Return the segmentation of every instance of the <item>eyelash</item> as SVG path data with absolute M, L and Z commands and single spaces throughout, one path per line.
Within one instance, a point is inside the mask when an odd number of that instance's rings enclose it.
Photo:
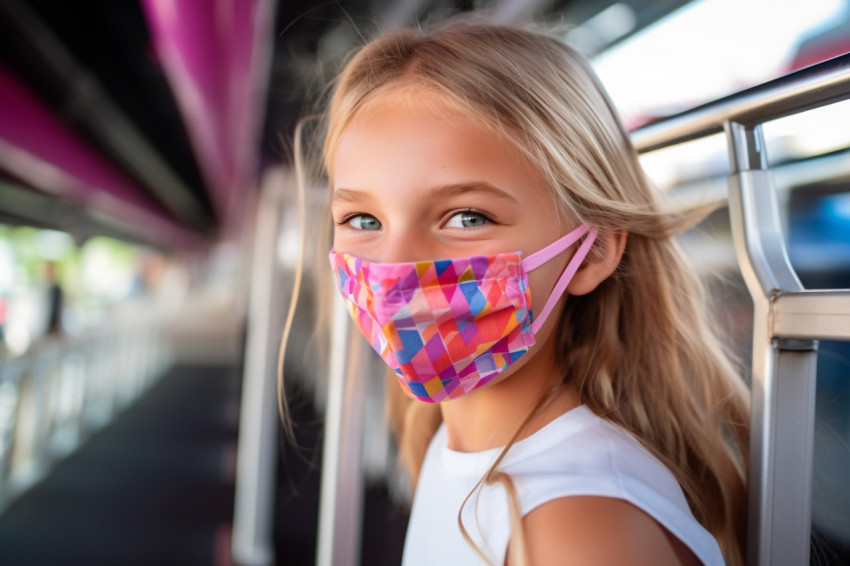
M 455 216 L 459 214 L 468 213 L 479 215 L 486 219 L 488 223 L 498 224 L 496 218 L 490 214 L 484 211 L 478 209 L 472 208 L 464 208 L 460 209 L 456 209 L 449 212 L 444 215 L 445 221 L 446 222 Z
M 351 213 L 344 216 L 338 221 L 334 222 L 340 226 L 345 225 L 353 218 L 366 215 L 369 216 L 373 216 L 366 213 L 360 212 L 354 212 L 356 213 Z

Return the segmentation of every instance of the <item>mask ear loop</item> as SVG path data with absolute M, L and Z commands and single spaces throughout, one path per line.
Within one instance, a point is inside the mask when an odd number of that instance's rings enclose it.
M 539 315 L 535 317 L 531 324 L 532 333 L 536 334 L 547 318 L 587 255 L 598 234 L 597 229 L 590 229 L 586 226 L 582 225 L 560 239 L 541 250 L 531 255 L 521 263 L 526 272 L 533 270 L 557 255 L 574 243 L 587 232 L 587 236 L 573 256 L 551 292 L 547 301 Z

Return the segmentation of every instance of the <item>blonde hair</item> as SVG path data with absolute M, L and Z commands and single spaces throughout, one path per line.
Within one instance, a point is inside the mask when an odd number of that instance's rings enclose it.
M 697 519 L 718 539 L 728 564 L 743 564 L 744 551 L 749 393 L 709 323 L 703 289 L 686 266 L 671 236 L 695 224 L 708 209 L 674 213 L 662 211 L 638 163 L 636 154 L 610 100 L 585 60 L 562 42 L 535 31 L 489 23 L 457 21 L 434 31 L 400 30 L 381 35 L 356 53 L 339 76 L 330 105 L 323 151 L 326 167 L 342 131 L 361 107 L 386 89 L 407 85 L 423 86 L 442 94 L 507 136 L 545 175 L 562 218 L 608 231 L 621 230 L 629 233 L 625 254 L 616 272 L 589 295 L 567 300 L 559 330 L 564 381 L 578 388 L 582 402 L 599 415 L 630 431 L 672 471 L 683 489 Z M 430 406 L 396 402 L 396 407 L 409 413 L 395 419 L 402 433 L 401 444 L 415 480 L 428 440 L 414 437 L 409 432 L 424 430 L 410 422 L 428 418 L 432 434 L 439 422 Z

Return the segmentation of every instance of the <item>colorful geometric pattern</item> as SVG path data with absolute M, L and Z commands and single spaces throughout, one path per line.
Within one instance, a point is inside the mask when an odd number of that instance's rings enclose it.
M 457 397 L 485 384 L 523 355 L 534 342 L 528 308 L 531 300 L 527 275 L 522 268 L 520 253 L 404 263 L 374 263 L 346 254 L 337 254 L 332 251 L 330 257 L 342 295 L 347 301 L 352 318 L 377 352 L 397 372 L 402 387 L 415 397 L 425 402 L 437 402 Z

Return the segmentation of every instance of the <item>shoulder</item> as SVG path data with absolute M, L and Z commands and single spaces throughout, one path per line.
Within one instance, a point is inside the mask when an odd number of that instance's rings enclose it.
M 553 500 L 536 508 L 523 517 L 523 530 L 527 552 L 531 563 L 537 566 L 572 564 L 628 564 L 636 566 L 647 565 L 698 565 L 699 561 L 687 547 L 644 511 L 624 500 L 597 496 L 571 496 Z
M 667 467 L 634 437 L 618 425 L 599 416 L 583 406 L 570 412 L 553 433 L 554 441 L 545 444 L 527 459 L 518 451 L 516 460 L 512 460 L 505 467 L 506 472 L 517 477 L 524 499 L 524 513 L 550 500 L 569 495 L 597 495 L 630 501 L 642 508 L 657 509 L 656 501 L 668 501 L 683 512 L 690 513 L 686 500 L 677 480 Z
M 700 564 L 694 555 L 711 564 L 723 564 L 716 540 L 694 519 L 681 488 L 673 474 L 636 439 L 622 428 L 586 409 L 575 414 L 572 420 L 581 422 L 575 433 L 545 450 L 544 458 L 537 457 L 532 466 L 519 465 L 508 473 L 514 472 L 522 506 L 524 531 L 530 546 L 537 550 L 531 563 L 546 565 L 545 557 L 551 555 L 550 564 Z
M 635 438 L 619 426 L 597 415 L 584 405 L 558 418 L 545 429 L 545 438 L 534 438 L 532 446 L 519 445 L 512 448 L 503 467 L 504 471 L 516 477 L 523 488 L 519 491 L 526 496 L 524 511 L 528 511 L 540 504 L 563 495 L 592 494 L 631 500 L 633 492 L 644 493 L 651 491 L 674 499 L 686 509 L 686 503 L 676 480 L 666 467 Z

